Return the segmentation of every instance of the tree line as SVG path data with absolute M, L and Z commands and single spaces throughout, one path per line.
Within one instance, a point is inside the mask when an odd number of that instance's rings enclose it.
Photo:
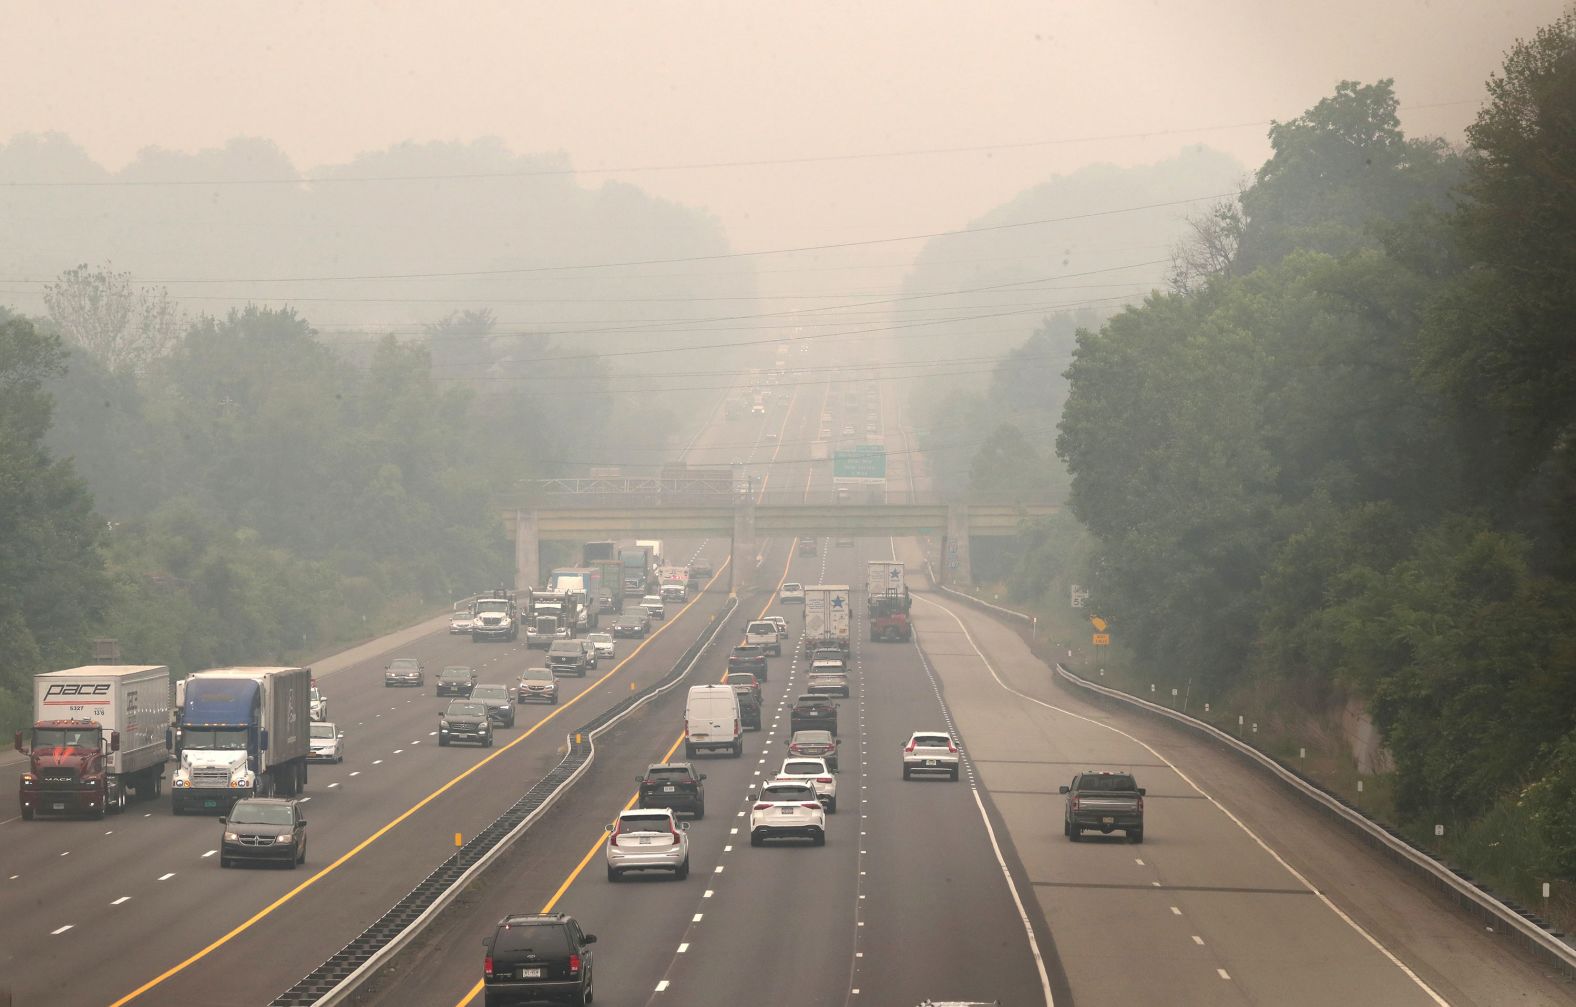
M 1065 468 L 1072 515 L 1034 527 L 1006 578 L 1020 598 L 1038 599 L 1051 582 L 1044 568 L 1068 564 L 1139 658 L 1159 673 L 1225 690 L 1272 682 L 1315 703 L 1342 694 L 1364 698 L 1396 760 L 1398 809 L 1408 823 L 1493 828 L 1529 841 L 1543 876 L 1576 877 L 1576 184 L 1576 14 L 1567 14 L 1511 50 L 1461 148 L 1403 134 L 1391 82 L 1345 83 L 1307 112 L 1270 130 L 1272 154 L 1235 201 L 1199 215 L 1176 259 L 1172 288 L 1076 334 L 1064 406 L 1040 392 L 1041 409 L 1060 408 L 1055 453 Z M 978 451 L 970 484 L 1057 479 L 1042 440 L 1038 475 Z
M 293 660 L 382 631 L 482 588 L 513 579 L 513 555 L 495 508 L 515 483 L 646 428 L 650 406 L 608 394 L 609 365 L 529 332 L 499 336 L 487 311 L 461 313 L 432 324 L 423 338 L 387 338 L 362 346 L 329 346 L 295 310 L 252 307 L 189 320 L 170 333 L 159 296 L 108 270 L 79 267 L 51 287 L 52 316 L 32 319 L 0 307 L 0 649 L 0 720 L 15 726 L 27 716 L 33 673 L 90 662 L 94 638 L 115 638 L 124 661 L 170 664 L 177 673 L 227 664 Z M 463 345 L 469 374 L 486 373 L 495 380 L 464 382 L 434 376 L 433 354 L 452 356 Z M 529 382 L 511 371 L 507 358 L 525 346 L 537 359 Z

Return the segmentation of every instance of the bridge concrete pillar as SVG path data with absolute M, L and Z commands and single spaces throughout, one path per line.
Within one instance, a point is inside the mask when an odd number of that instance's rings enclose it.
M 515 550 L 516 566 L 515 589 L 520 592 L 540 585 L 540 547 L 537 516 L 534 510 L 516 510 L 515 515 Z
M 941 565 L 941 575 L 943 582 L 951 586 L 967 586 L 972 584 L 972 568 L 970 559 L 968 505 L 964 503 L 948 503 L 947 508 L 947 520 L 946 531 L 943 541 L 943 553 Z
M 734 524 L 731 547 L 730 578 L 730 592 L 740 593 L 751 585 L 754 580 L 756 547 L 754 525 L 755 509 L 753 497 L 747 493 L 736 497 L 734 508 Z

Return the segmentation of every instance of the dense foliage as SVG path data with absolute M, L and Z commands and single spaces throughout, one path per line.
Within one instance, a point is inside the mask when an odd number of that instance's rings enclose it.
M 103 351 L 77 334 L 63 341 L 52 320 L 31 321 L 0 310 L 0 640 L 8 656 L 0 671 L 0 719 L 17 722 L 24 714 L 27 679 L 36 671 L 90 661 L 90 637 L 118 639 L 124 660 L 169 664 L 179 672 L 229 663 L 292 659 L 381 629 L 485 586 L 512 579 L 513 553 L 493 510 L 516 480 L 637 430 L 643 402 L 614 400 L 606 363 L 529 334 L 497 336 L 485 311 L 437 324 L 419 341 L 380 340 L 352 363 L 292 310 L 248 309 L 197 319 L 164 355 L 133 359 Z M 436 377 L 431 352 L 446 354 L 466 326 L 486 341 L 468 351 L 487 380 L 464 383 Z M 105 288 L 105 276 L 78 269 L 60 283 Z
M 1051 585 L 1092 584 L 1098 606 L 1152 672 L 1220 692 L 1276 682 L 1284 695 L 1364 698 L 1397 763 L 1397 808 L 1408 821 L 1507 830 L 1531 836 L 1543 875 L 1576 878 L 1576 401 L 1576 13 L 1568 14 L 1511 53 L 1461 151 L 1402 135 L 1391 85 L 1343 83 L 1329 99 L 1271 131 L 1272 156 L 1242 193 L 1227 260 L 1077 336 L 1065 405 L 1042 389 L 1028 397 L 1061 415 L 1056 449 L 1071 478 L 1067 500 L 1082 529 L 1061 518 L 1038 525 L 996 571 L 1019 598 L 1038 600 Z M 1011 470 L 1001 455 L 1041 463 L 1015 431 L 1001 428 L 974 458 L 974 489 L 1008 478 L 1021 485 L 1057 477 Z M 988 432 L 1003 416 L 974 401 L 972 417 Z M 1187 262 L 1218 262 L 1213 245 Z

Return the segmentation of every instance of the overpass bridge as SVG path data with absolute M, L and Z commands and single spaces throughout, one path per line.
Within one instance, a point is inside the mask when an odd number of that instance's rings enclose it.
M 955 583 L 970 583 L 969 541 L 970 537 L 1016 535 L 1025 521 L 1054 514 L 1056 505 L 982 502 L 920 503 L 864 502 L 757 503 L 749 494 L 614 493 L 610 491 L 582 494 L 543 494 L 501 514 L 516 551 L 516 586 L 521 589 L 542 583 L 539 550 L 541 541 L 589 541 L 632 538 L 730 538 L 730 582 L 734 591 L 749 585 L 759 538 L 816 536 L 895 537 L 942 536 L 942 555 L 948 557 L 944 578 Z

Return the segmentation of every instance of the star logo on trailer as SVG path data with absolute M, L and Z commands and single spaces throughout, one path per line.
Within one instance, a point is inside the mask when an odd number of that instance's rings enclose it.
M 844 605 L 844 600 L 840 597 L 835 597 L 831 599 L 832 608 L 839 609 Z

